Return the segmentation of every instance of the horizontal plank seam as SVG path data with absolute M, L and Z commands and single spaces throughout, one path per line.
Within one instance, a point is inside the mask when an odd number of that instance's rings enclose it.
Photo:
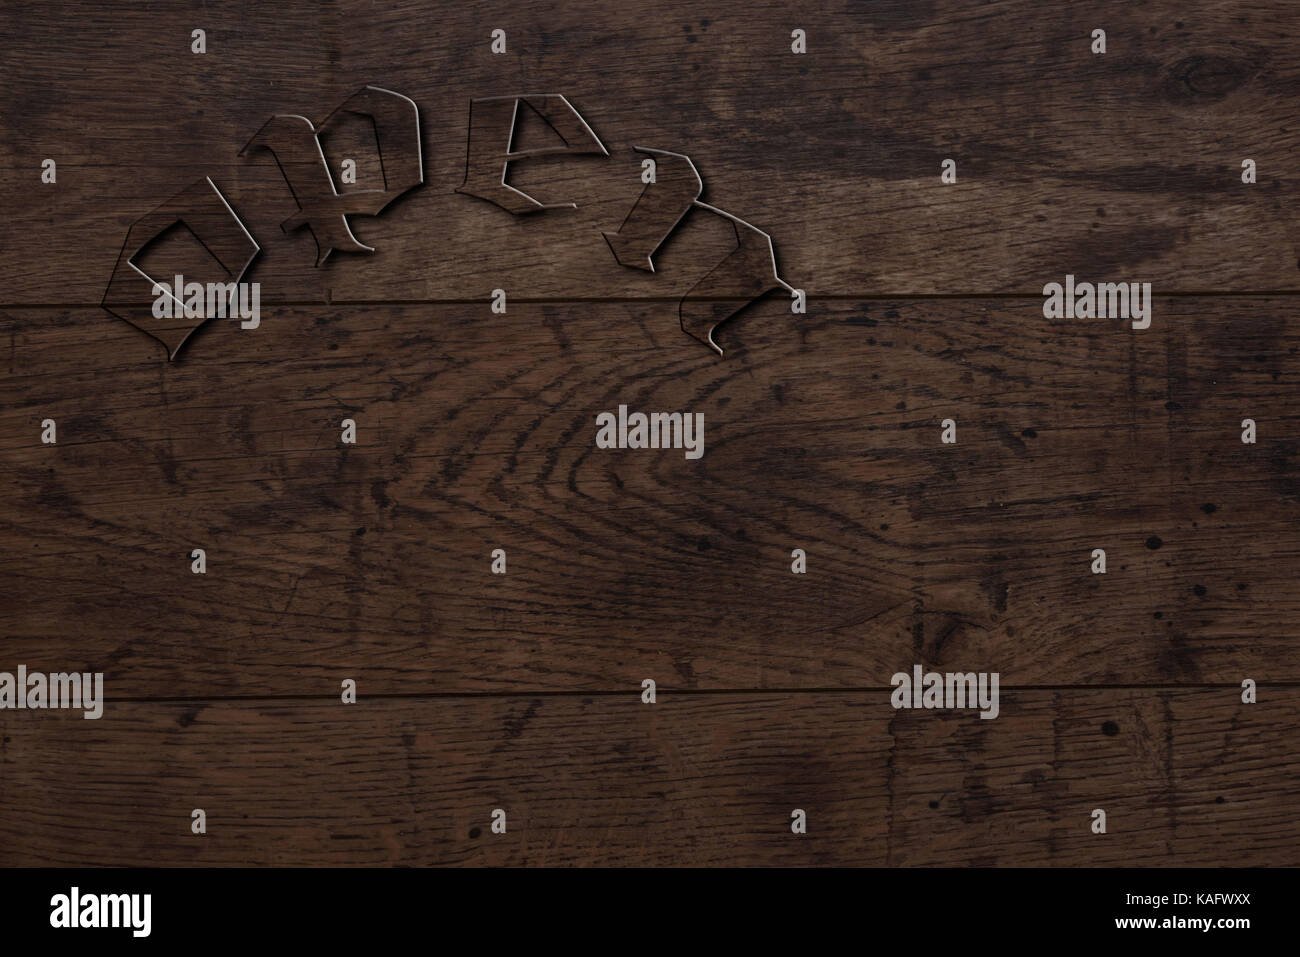
M 983 292 L 951 293 L 819 293 L 805 291 L 810 301 L 849 301 L 1008 300 L 1042 300 L 1042 294 L 1031 292 L 1001 293 Z M 260 306 L 264 308 L 328 306 L 337 307 L 369 307 L 419 305 L 483 305 L 491 300 L 486 297 L 468 299 L 408 298 L 346 300 L 334 298 L 315 300 L 260 300 Z M 510 304 L 562 305 L 566 304 L 679 303 L 682 297 L 511 297 Z M 1152 293 L 1157 298 L 1256 298 L 1300 296 L 1300 289 L 1278 290 L 1193 290 L 1159 291 Z M 101 309 L 102 302 L 19 302 L 15 303 L 0 303 L 0 309 Z M 690 300 L 701 302 L 751 302 L 753 297 L 719 297 L 697 296 Z M 149 305 L 153 300 L 141 300 L 137 302 L 114 302 L 119 307 Z
M 399 700 L 550 698 L 575 698 L 640 696 L 641 690 L 638 686 L 623 689 L 490 691 L 486 692 L 380 692 L 359 694 L 358 700 L 384 699 Z M 683 689 L 659 684 L 655 693 L 695 697 L 720 696 L 889 694 L 894 690 L 893 686 L 828 688 L 745 688 Z M 1000 692 L 1122 691 L 1180 691 L 1241 690 L 1239 683 L 1155 684 L 1000 685 Z M 316 701 L 337 702 L 338 694 L 208 695 L 152 697 L 105 697 L 114 703 L 183 704 L 208 702 L 247 703 L 282 701 Z M 1300 681 L 1256 681 L 1258 689 L 1300 689 Z

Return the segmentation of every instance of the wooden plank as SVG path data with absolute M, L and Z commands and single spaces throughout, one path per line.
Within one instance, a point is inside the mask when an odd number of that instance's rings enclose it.
M 84 0 L 32 15 L 5 13 L 6 56 L 0 66 L 0 110 L 11 133 L 0 140 L 0 205 L 7 217 L 0 303 L 95 303 L 102 297 L 128 225 L 203 175 L 214 176 L 264 248 L 254 272 L 270 299 L 482 300 L 496 287 L 522 298 L 679 297 L 716 263 L 720 222 L 694 213 L 700 245 L 666 250 L 662 269 L 652 276 L 616 265 L 600 233 L 618 228 L 640 190 L 638 145 L 688 153 L 703 174 L 706 199 L 772 234 L 786 279 L 816 295 L 1032 292 L 1070 272 L 1091 279 L 1152 281 L 1159 290 L 1297 290 L 1297 234 L 1292 215 L 1300 185 L 1288 162 L 1300 145 L 1292 116 L 1300 75 L 1291 47 L 1300 28 L 1300 7 L 1219 0 L 1093 3 L 1085 10 L 1027 0 L 979 4 L 893 0 L 794 13 L 783 3 L 662 2 L 651 16 L 592 0 L 494 9 L 426 2 L 304 4 L 146 5 L 110 10 Z M 299 113 L 317 122 L 365 83 L 398 90 L 420 105 L 427 183 L 375 220 L 357 217 L 356 232 L 379 251 L 316 268 L 310 236 L 280 234 L 279 223 L 296 209 L 268 154 L 238 159 L 237 153 L 271 114 Z M 611 150 L 611 156 L 516 163 L 511 182 L 581 208 L 521 218 L 453 191 L 463 181 L 469 99 L 515 92 L 563 92 Z M 48 156 L 60 162 L 57 186 L 39 184 L 40 161 Z M 204 24 L 210 52 L 191 54 L 190 31 Z M 958 160 L 958 184 L 940 185 L 942 159 Z M 508 54 L 490 54 L 489 33 L 507 29 Z M 358 188 L 375 185 L 377 163 L 361 161 Z M 807 55 L 789 52 L 795 26 L 809 34 Z M 1239 181 L 1244 158 L 1258 161 L 1259 183 Z M 1107 29 L 1108 52 L 1091 54 L 1090 33 Z
M 0 348 L 0 671 L 103 671 L 107 699 L 101 720 L 61 711 L 0 710 L 0 864 L 1185 866 L 1300 865 L 1297 801 L 1300 574 L 1296 205 L 1299 6 L 1216 0 L 1044 4 L 1031 0 L 886 0 L 798 11 L 786 3 L 665 0 L 650 10 L 587 0 L 491 6 L 435 3 L 141 4 L 121 9 L 74 0 L 37 14 L 0 4 Z M 262 248 L 247 278 L 262 284 L 262 327 L 209 322 L 169 364 L 156 343 L 98 307 L 131 223 L 210 176 Z M 320 122 L 366 83 L 401 92 L 418 103 L 425 183 L 352 228 L 376 253 L 319 255 L 311 235 L 280 228 L 298 209 L 271 154 L 238 152 L 274 113 Z M 623 226 L 642 188 L 640 147 L 687 153 L 703 177 L 703 200 L 772 234 L 783 280 L 810 292 L 809 315 L 792 316 L 782 291 L 720 329 L 721 359 L 681 331 L 678 303 L 736 242 L 732 222 L 697 208 L 673 229 L 647 272 L 620 265 L 604 232 L 654 242 L 674 219 Z M 579 205 L 520 217 L 463 193 L 471 97 L 564 93 L 610 153 L 514 162 L 508 182 L 540 199 Z M 890 708 L 890 676 L 913 667 L 1001 675 L 1000 716 Z M 1065 277 L 1154 283 L 1154 322 L 1043 319 L 1040 289 Z M 704 414 L 705 455 L 595 448 L 595 416 L 619 408 Z M 354 115 L 321 133 L 331 169 L 354 157 L 360 190 L 389 185 L 369 123 Z M 202 245 L 180 229 L 141 256 L 150 273 L 166 277 L 206 262 Z M 513 147 L 554 142 L 526 108 Z M 491 574 L 491 549 L 507 550 L 509 574 Z M 341 419 L 357 421 L 358 444 L 339 443 Z M 791 809 L 808 811 L 808 834 L 790 833 Z M 1242 679 L 1259 682 L 1259 704 L 1240 702 Z M 508 32 L 508 54 L 489 53 L 492 29 Z M 339 703 L 342 680 L 357 680 L 360 702 Z M 43 158 L 58 160 L 57 184 L 39 182 Z M 192 548 L 207 549 L 207 574 L 190 573 Z M 808 574 L 790 574 L 793 548 L 807 550 Z M 807 31 L 809 53 L 790 53 L 792 29 Z M 208 812 L 208 834 L 190 833 L 194 807 Z M 190 53 L 192 29 L 207 30 L 208 53 Z M 510 297 L 505 316 L 486 306 L 498 287 Z M 44 419 L 58 421 L 58 444 L 39 441 Z M 1240 182 L 1243 159 L 1258 162 L 1259 183 Z M 507 834 L 489 830 L 496 807 L 509 811 Z M 947 157 L 958 161 L 957 184 L 938 181 Z M 645 677 L 658 682 L 658 703 L 640 702 Z M 1088 51 L 1096 27 L 1107 30 L 1107 53 Z M 1090 832 L 1093 809 L 1106 810 L 1108 833 Z
M 1297 865 L 1297 758 L 1288 733 L 1298 718 L 1293 687 L 1242 706 L 1234 690 L 1014 692 L 1003 695 L 1001 716 L 986 722 L 971 712 L 893 711 L 886 694 L 665 695 L 649 707 L 633 692 L 621 697 L 366 699 L 351 707 L 323 700 L 276 703 L 111 703 L 97 723 L 66 712 L 3 712 L 0 789 L 0 864 L 373 865 L 377 864 L 862 865 L 1195 865 L 1224 863 L 1226 846 L 1235 865 Z M 807 811 L 807 835 L 791 834 L 791 811 Z M 189 832 L 194 807 L 207 813 L 207 834 Z M 1107 811 L 1107 834 L 1091 833 L 1092 810 Z M 489 830 L 495 808 L 506 810 L 506 834 Z
M 651 677 L 670 689 L 876 688 L 916 662 L 947 670 L 999 670 L 1008 685 L 1205 684 L 1297 680 L 1300 545 L 1295 518 L 1299 411 L 1293 361 L 1300 333 L 1287 298 L 1157 298 L 1150 330 L 1106 320 L 1044 321 L 1038 300 L 833 302 L 796 321 L 769 300 L 726 330 L 722 360 L 677 330 L 671 303 L 510 306 L 504 317 L 480 305 L 268 310 L 258 331 L 212 321 L 170 365 L 152 340 L 99 310 L 7 310 L 0 327 L 10 351 L 0 392 L 0 458 L 9 477 L 0 504 L 6 598 L 0 609 L 5 661 L 34 668 L 104 670 L 113 697 L 272 695 L 331 689 L 347 674 L 369 693 L 617 690 Z M 634 410 L 704 412 L 705 454 L 595 449 L 595 415 L 623 404 Z M 358 422 L 358 445 L 339 444 L 342 418 Z M 1258 419 L 1259 444 L 1242 445 L 1240 421 Z M 59 444 L 40 444 L 40 422 L 57 420 Z M 492 549 L 507 550 L 508 575 L 490 574 Z M 791 549 L 806 549 L 808 574 L 791 575 Z M 940 444 L 942 419 L 957 421 L 958 444 Z M 1107 550 L 1107 575 L 1091 574 L 1092 549 Z M 206 548 L 207 574 L 191 574 L 189 554 Z

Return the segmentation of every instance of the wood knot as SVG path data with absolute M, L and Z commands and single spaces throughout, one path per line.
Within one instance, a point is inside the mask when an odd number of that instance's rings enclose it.
M 1179 61 L 1170 68 L 1166 88 L 1168 98 L 1174 102 L 1194 100 L 1202 102 L 1221 100 L 1248 81 L 1252 74 L 1252 69 L 1246 60 L 1215 55 L 1192 55 Z

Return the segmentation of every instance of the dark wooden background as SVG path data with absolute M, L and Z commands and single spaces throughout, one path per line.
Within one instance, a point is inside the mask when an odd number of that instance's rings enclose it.
M 1300 865 L 1300 615 L 1299 178 L 1300 6 L 1278 2 L 835 2 L 708 2 L 102 4 L 86 2 L 0 6 L 0 278 L 0 669 L 104 671 L 108 704 L 99 722 L 75 712 L 0 711 L 0 864 L 449 864 Z M 311 236 L 278 229 L 295 207 L 270 156 L 236 154 L 273 112 L 323 117 L 366 83 L 402 92 L 420 106 L 426 184 L 353 230 L 378 252 L 315 265 Z M 210 321 L 170 364 L 160 345 L 98 306 L 130 224 L 203 175 L 212 176 L 261 245 L 262 327 Z M 618 266 L 605 243 L 639 191 L 637 145 L 688 153 L 704 177 L 704 199 L 771 233 L 783 278 L 809 292 L 806 317 L 774 293 L 720 329 L 721 359 L 679 330 L 676 304 L 725 248 L 725 230 L 705 217 L 674 235 L 650 276 Z M 469 99 L 519 93 L 564 93 L 612 154 L 518 163 L 512 183 L 577 208 L 520 218 L 462 194 Z M 1002 674 L 1002 716 L 890 708 L 889 677 L 914 665 Z M 595 450 L 594 415 L 617 407 L 705 413 L 706 455 Z M 1153 323 L 1042 319 L 1042 284 L 1078 279 L 1154 283 Z M 342 417 L 359 423 L 355 448 L 338 443 Z M 958 421 L 958 445 L 939 444 L 941 419 Z M 790 809 L 808 811 L 808 835 L 790 834 Z M 40 444 L 41 419 L 58 421 L 58 445 Z M 1108 574 L 1089 573 L 1091 549 L 1107 549 Z M 1240 443 L 1242 418 L 1258 420 L 1258 445 Z M 190 809 L 206 809 L 208 834 L 190 834 Z M 509 553 L 508 576 L 488 573 L 496 547 Z M 794 547 L 808 551 L 808 575 L 789 573 Z M 193 547 L 207 549 L 207 575 L 190 574 Z M 359 703 L 338 702 L 343 679 L 358 681 Z M 1259 703 L 1240 703 L 1243 678 L 1259 682 Z M 495 287 L 509 292 L 507 315 L 488 310 Z M 508 54 L 489 53 L 492 29 L 507 31 Z M 58 184 L 40 184 L 43 158 L 57 160 Z M 940 161 L 952 157 L 959 183 L 940 185 Z M 495 807 L 508 810 L 508 834 L 489 831 Z M 790 53 L 792 29 L 807 31 L 808 54 Z M 193 28 L 207 30 L 207 54 L 189 52 Z M 1090 53 L 1092 29 L 1107 30 L 1108 53 Z M 1258 162 L 1258 183 L 1241 184 L 1242 159 Z M 1089 831 L 1095 807 L 1107 810 L 1108 834 Z M 645 677 L 658 681 L 658 703 L 640 703 Z

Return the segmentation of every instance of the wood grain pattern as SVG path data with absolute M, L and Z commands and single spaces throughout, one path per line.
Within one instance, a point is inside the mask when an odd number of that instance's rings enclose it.
M 1233 690 L 1017 692 L 1006 694 L 1000 718 L 982 722 L 974 713 L 894 712 L 886 695 L 665 695 L 651 708 L 634 691 L 620 697 L 469 698 L 360 700 L 354 707 L 325 702 L 122 704 L 98 722 L 25 713 L 6 723 L 0 782 L 0 863 L 416 865 L 442 864 L 795 865 L 1202 865 L 1234 861 L 1296 866 L 1299 829 L 1294 812 L 1295 750 L 1280 732 L 1298 718 L 1294 689 L 1243 707 Z M 1109 834 L 1090 834 L 1090 813 L 1098 806 L 1108 809 Z M 208 834 L 190 835 L 190 811 L 199 806 L 208 814 Z M 808 812 L 808 834 L 789 833 L 792 809 Z M 506 810 L 507 833 L 490 833 L 491 811 Z
M 1300 579 L 1296 178 L 1299 6 L 1226 2 L 839 1 L 799 10 L 772 0 L 499 3 L 143 4 L 119 9 L 77 0 L 33 13 L 0 1 L 0 350 L 0 669 L 104 671 L 108 703 L 99 722 L 72 713 L 0 710 L 0 865 L 1269 865 L 1300 865 L 1297 800 Z M 337 255 L 319 269 L 311 236 L 280 230 L 296 207 L 271 157 L 236 155 L 272 113 L 322 119 L 366 83 L 409 95 L 419 106 L 426 182 L 354 230 L 374 255 Z M 246 278 L 262 283 L 262 327 L 209 321 L 170 364 L 158 344 L 98 307 L 129 226 L 199 178 L 211 175 L 263 248 Z M 654 255 L 654 274 L 618 265 L 607 242 L 642 193 L 639 146 L 690 155 L 709 202 L 772 234 L 782 278 L 810 294 L 807 316 L 773 293 L 719 329 L 723 360 L 681 331 L 677 302 L 728 252 L 735 234 L 721 218 L 693 211 Z M 521 217 L 462 194 L 470 98 L 564 93 L 611 153 L 514 164 L 511 184 L 576 208 Z M 937 670 L 1000 672 L 1002 715 L 892 710 L 889 677 L 918 663 Z M 595 415 L 618 408 L 705 413 L 705 457 L 595 449 Z M 1155 284 L 1151 329 L 1115 320 L 1044 320 L 1040 289 L 1066 276 Z M 364 124 L 343 122 L 323 139 L 331 164 L 357 159 L 360 189 L 375 187 L 379 161 Z M 160 276 L 189 268 L 197 248 L 181 233 L 147 254 Z M 58 160 L 57 185 L 38 183 L 42 158 Z M 792 808 L 809 811 L 808 835 L 790 834 Z M 358 445 L 339 444 L 342 418 L 357 420 Z M 360 703 L 339 704 L 342 679 L 358 681 Z M 209 834 L 189 833 L 193 807 L 207 809 Z M 517 142 L 543 142 L 550 132 L 529 120 Z M 809 54 L 789 53 L 791 29 L 807 30 Z M 957 159 L 958 184 L 940 185 L 940 161 Z M 193 547 L 208 550 L 207 575 L 189 573 Z M 790 574 L 791 549 L 807 550 L 808 575 Z M 1108 574 L 1090 574 L 1091 549 L 1107 549 Z M 1089 833 L 1094 807 L 1107 809 L 1109 834 Z M 1259 682 L 1259 704 L 1240 703 L 1242 679 Z M 42 419 L 58 421 L 58 445 L 39 442 Z M 488 573 L 496 547 L 507 549 L 509 574 Z M 208 54 L 189 53 L 193 28 L 208 31 Z M 507 835 L 489 832 L 494 807 L 509 812 Z M 1093 28 L 1107 30 L 1107 54 L 1088 52 Z M 957 421 L 958 445 L 939 443 L 943 419 Z M 1259 183 L 1241 184 L 1242 159 L 1257 160 Z M 659 703 L 639 702 L 645 677 L 658 681 Z M 488 310 L 493 288 L 508 291 L 506 315 Z M 508 54 L 488 52 L 496 28 L 507 30 Z M 1246 417 L 1258 421 L 1258 444 L 1239 441 Z
M 1009 685 L 1224 683 L 1300 678 L 1293 624 L 1300 615 L 1300 541 L 1293 525 L 1299 405 L 1291 363 L 1300 332 L 1286 299 L 1157 299 L 1152 329 L 1139 333 L 1107 320 L 1044 323 L 1037 301 L 834 303 L 796 321 L 771 304 L 734 328 L 730 358 L 713 360 L 673 327 L 667 306 L 521 306 L 494 317 L 485 306 L 275 311 L 253 332 L 215 321 L 195 338 L 189 361 L 167 364 L 149 340 L 94 311 L 11 315 L 9 395 L 22 396 L 0 410 L 6 465 L 19 480 L 5 501 L 6 572 L 17 585 L 0 615 L 11 652 L 32 665 L 71 659 L 111 671 L 116 695 L 287 694 L 305 680 L 332 689 L 343 665 L 372 693 L 617 689 L 650 677 L 681 688 L 880 687 L 914 662 L 1001 672 Z M 694 462 L 679 451 L 595 450 L 595 414 L 618 407 L 706 412 L 705 455 Z M 39 422 L 49 415 L 61 424 L 59 446 L 39 444 Z M 1260 444 L 1241 445 L 1240 419 L 1258 417 Z M 940 419 L 957 419 L 958 445 L 939 444 Z M 358 446 L 338 443 L 342 418 L 358 421 Z M 495 547 L 507 549 L 509 575 L 487 574 Z M 190 574 L 190 548 L 208 550 L 208 574 Z M 809 574 L 790 575 L 792 548 L 809 553 Z M 1108 550 L 1108 574 L 1089 572 L 1095 547 Z
M 1293 115 L 1300 77 L 1293 51 L 1300 13 L 1293 5 L 1206 1 L 1136 5 L 1116 0 L 1076 8 L 1027 0 L 987 3 L 846 2 L 793 13 L 785 3 L 663 2 L 650 13 L 589 1 L 459 6 L 404 0 L 392 3 L 224 4 L 219 11 L 177 4 L 112 10 L 73 2 L 37 18 L 10 12 L 0 73 L 0 164 L 37 176 L 42 156 L 60 157 L 59 189 L 38 190 L 17 176 L 0 181 L 0 199 L 9 221 L 0 303 L 98 303 L 128 224 L 205 174 L 215 177 L 265 248 L 254 273 L 271 299 L 482 299 L 498 286 L 528 298 L 680 296 L 709 264 L 686 255 L 655 277 L 617 266 L 600 232 L 618 227 L 640 191 L 638 144 L 690 154 L 705 180 L 704 198 L 772 233 L 786 278 L 815 295 L 1031 292 L 1064 273 L 1152 281 L 1158 290 L 1296 290 L 1300 232 L 1293 222 L 1300 186 L 1289 159 L 1300 147 Z M 282 236 L 278 223 L 296 209 L 269 157 L 235 157 L 269 115 L 289 111 L 320 120 L 360 86 L 373 83 L 402 92 L 421 107 L 427 183 L 376 220 L 359 219 L 358 234 L 379 250 L 316 270 L 310 236 Z M 511 174 L 549 199 L 577 201 L 582 207 L 521 220 L 452 191 L 463 181 L 469 98 L 518 92 L 558 92 L 570 97 L 613 155 L 520 163 Z M 188 33 L 202 22 L 210 32 L 209 54 L 191 55 Z M 493 57 L 487 45 L 493 23 L 508 31 L 509 53 Z M 1088 34 L 1099 24 L 1108 30 L 1108 54 L 1093 56 Z M 1259 184 L 1243 187 L 1239 165 L 1247 156 L 1259 162 Z M 792 27 L 808 31 L 810 54 L 789 54 Z M 958 159 L 958 184 L 939 185 L 940 161 Z

